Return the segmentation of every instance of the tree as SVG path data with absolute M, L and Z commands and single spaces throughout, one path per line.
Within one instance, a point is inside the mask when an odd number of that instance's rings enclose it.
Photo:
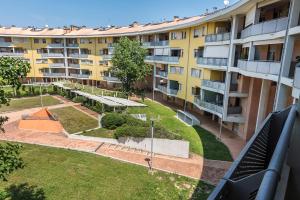
M 9 105 L 9 101 L 10 101 L 9 97 L 5 94 L 4 87 L 7 86 L 11 87 L 17 90 L 21 87 L 22 83 L 22 79 L 24 79 L 27 75 L 30 70 L 30 65 L 28 62 L 18 58 L 4 57 L 0 57 L 0 105 Z M 0 144 L 0 179 L 6 180 L 6 176 L 15 170 L 19 168 L 23 167 L 23 161 L 20 157 L 20 153 L 21 145 L 17 144 Z M 0 132 L 4 132 L 3 124 L 9 119 L 6 117 L 0 116 Z
M 113 66 L 111 67 L 110 72 L 120 80 L 122 84 L 122 89 L 127 95 L 134 91 L 134 84 L 138 81 L 144 81 L 146 76 L 150 74 L 152 68 L 143 61 L 146 55 L 147 51 L 146 49 L 142 48 L 139 42 L 130 40 L 126 37 L 122 37 L 119 41 L 114 47 L 114 55 L 112 59 Z

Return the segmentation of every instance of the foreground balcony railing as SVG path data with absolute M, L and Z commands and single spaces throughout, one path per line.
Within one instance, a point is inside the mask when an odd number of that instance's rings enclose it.
M 225 90 L 225 83 L 216 81 L 206 80 L 202 80 L 202 82 L 201 86 L 208 88 L 214 89 L 215 90 L 222 91 L 223 94 Z
M 263 22 L 261 23 L 252 25 L 244 29 L 241 33 L 241 37 L 242 39 L 251 36 L 263 34 L 273 33 L 285 30 L 287 29 L 288 21 L 288 17 L 283 17 L 285 18 L 281 18 Z
M 157 89 L 162 92 L 168 95 L 177 95 L 178 94 L 178 90 L 177 89 L 173 89 L 169 88 L 166 86 L 161 85 L 157 85 L 156 89 Z
M 6 52 L 0 52 L 0 57 L 3 56 L 18 57 L 23 57 L 24 55 L 24 53 L 20 53 Z
M 49 67 L 65 67 L 65 64 L 63 63 L 51 63 L 50 62 Z
M 230 40 L 230 32 L 226 33 L 216 34 L 212 34 L 205 36 L 205 42 L 214 42 L 225 41 Z
M 285 178 L 290 176 L 288 174 L 284 175 L 284 179 L 281 179 L 282 170 L 286 159 L 292 132 L 297 114 L 296 105 L 279 112 L 271 113 L 265 120 L 262 126 L 258 129 L 233 163 L 228 171 L 208 198 L 210 200 L 225 200 L 246 199 L 269 200 L 274 199 L 275 193 L 284 194 L 287 189 L 283 184 L 278 188 L 279 181 L 283 180 L 285 182 Z
M 50 77 L 64 77 L 67 75 L 64 73 L 43 73 L 43 76 Z
M 279 75 L 280 71 L 280 67 L 281 63 L 280 62 L 268 61 L 252 61 L 242 60 L 238 60 L 238 65 L 237 63 L 238 68 L 239 68 L 246 71 L 260 73 L 266 74 Z
M 197 60 L 197 64 L 202 65 L 217 66 L 227 66 L 228 64 L 228 59 L 226 58 L 219 58 L 203 57 L 198 57 Z
M 80 74 L 70 73 L 70 77 L 79 78 L 88 78 L 91 76 L 88 74 Z
M 163 41 L 157 41 L 147 42 L 143 42 L 143 46 L 146 47 L 158 47 L 165 46 L 169 46 L 169 41 L 167 40 Z
M 167 77 L 168 76 L 168 72 L 166 71 L 158 71 L 157 74 L 158 75 L 162 77 Z
M 43 53 L 45 54 L 41 54 L 42 59 L 43 58 L 56 57 L 64 57 L 64 54 L 62 53 Z
M 163 63 L 178 64 L 179 62 L 180 57 L 170 56 L 146 56 L 145 61 L 148 62 L 154 62 Z
M 223 107 L 212 103 L 210 103 L 200 99 L 198 96 L 195 96 L 194 101 L 195 104 L 202 108 L 203 108 L 209 112 L 216 113 L 222 116 L 223 114 Z

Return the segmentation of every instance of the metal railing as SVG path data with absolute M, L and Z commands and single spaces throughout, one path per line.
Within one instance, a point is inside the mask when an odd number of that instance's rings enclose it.
M 165 41 L 156 41 L 148 42 L 144 42 L 141 44 L 145 47 L 151 47 L 149 46 L 153 47 L 157 46 L 158 47 L 165 46 L 169 46 L 169 41 L 167 40 L 163 40 Z
M 225 91 L 225 83 L 216 81 L 206 80 L 202 80 L 202 84 L 201 85 L 205 87 L 210 88 L 217 90 Z
M 243 70 L 251 72 L 261 73 L 266 74 L 279 75 L 280 71 L 280 67 L 281 63 L 279 62 L 271 61 L 253 60 L 255 61 L 239 60 L 238 61 L 237 67 Z
M 206 35 L 205 38 L 205 42 L 214 42 L 225 41 L 230 40 L 230 35 L 231 33 L 229 32 L 227 33 L 214 34 Z
M 295 105 L 282 111 L 271 113 L 265 120 L 262 126 L 258 129 L 233 163 L 223 178 L 208 198 L 210 200 L 223 200 L 246 199 L 270 200 L 273 199 L 283 164 L 286 157 L 287 149 L 289 144 L 289 140 L 296 116 L 296 107 Z
M 179 62 L 180 57 L 170 56 L 146 56 L 145 61 L 148 62 L 161 62 L 165 63 L 178 64 Z
M 198 96 L 195 96 L 194 101 L 195 104 L 210 111 L 221 114 L 222 116 L 223 114 L 223 107 L 212 103 L 210 103 L 200 99 Z
M 51 63 L 50 62 L 49 67 L 65 67 L 65 64 L 63 63 Z
M 273 33 L 285 30 L 287 29 L 288 21 L 288 17 L 282 17 L 284 18 L 275 19 L 252 25 L 244 29 L 241 33 L 241 37 L 242 39 L 251 36 L 263 34 Z
M 228 58 L 220 58 L 204 57 L 198 57 L 197 60 L 197 64 L 202 65 L 217 66 L 227 66 L 228 64 Z

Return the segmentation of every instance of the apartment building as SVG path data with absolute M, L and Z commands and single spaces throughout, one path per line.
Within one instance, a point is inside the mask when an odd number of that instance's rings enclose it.
M 147 86 L 154 90 L 156 94 L 167 100 L 178 104 L 188 111 L 192 111 L 208 116 L 217 121 L 224 127 L 233 131 L 247 141 L 270 112 L 281 109 L 297 101 L 300 95 L 300 68 L 295 67 L 297 62 L 297 56 L 300 56 L 300 27 L 299 22 L 300 4 L 299 0 L 242 0 L 226 8 L 199 16 L 184 18 L 176 17 L 172 20 L 154 24 L 152 23 L 141 25 L 136 22 L 126 27 L 87 28 L 83 27 L 57 28 L 46 28 L 42 29 L 34 28 L 0 27 L 0 56 L 7 56 L 20 57 L 30 62 L 32 69 L 28 77 L 28 81 L 43 81 L 47 82 L 66 79 L 79 81 L 83 83 L 101 87 L 116 87 L 120 82 L 108 71 L 114 51 L 113 45 L 118 41 L 120 37 L 126 36 L 133 40 L 138 40 L 148 53 L 144 60 L 153 67 L 152 82 Z

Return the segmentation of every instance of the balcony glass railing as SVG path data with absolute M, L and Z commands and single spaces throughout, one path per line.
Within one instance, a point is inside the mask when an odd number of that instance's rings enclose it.
M 79 47 L 79 44 L 67 44 L 67 47 Z
M 64 44 L 62 43 L 52 43 L 47 45 L 49 46 L 47 47 L 52 48 L 63 48 L 64 46 Z
M 217 66 L 227 66 L 228 64 L 228 59 L 226 58 L 219 58 L 203 57 L 198 57 L 197 60 L 197 64 L 202 65 Z
M 0 56 L 7 56 L 16 57 L 20 57 L 24 56 L 24 53 L 20 53 L 6 52 L 0 52 Z
M 80 74 L 70 73 L 71 78 L 72 77 L 79 78 L 88 78 L 91 76 L 88 74 Z
M 0 42 L 0 47 L 6 47 L 13 46 L 13 43 L 11 42 Z
M 202 86 L 213 89 L 218 90 L 225 91 L 225 83 L 216 81 L 206 80 L 202 80 Z
M 67 74 L 63 73 L 51 73 L 45 72 L 47 73 L 43 73 L 44 76 L 51 77 L 63 77 Z
M 202 100 L 197 96 L 195 96 L 194 101 L 195 104 L 210 111 L 221 114 L 222 116 L 223 114 L 223 108 L 222 106 L 207 102 L 203 100 Z
M 160 91 L 169 95 L 177 95 L 178 94 L 178 90 L 176 89 L 167 88 L 167 86 L 161 85 L 157 85 L 157 87 L 156 88 Z
M 180 57 L 170 56 L 146 56 L 145 61 L 150 62 L 161 62 L 165 63 L 178 64 L 179 62 Z
M 80 64 L 77 64 L 69 63 L 68 66 L 74 68 L 80 68 Z
M 40 55 L 42 56 L 42 58 L 57 57 L 64 57 L 64 54 L 62 53 L 44 53 Z
M 50 62 L 49 67 L 63 67 L 66 65 L 63 63 L 51 63 Z
M 105 60 L 111 60 L 113 56 L 114 55 L 110 54 L 108 55 L 101 55 L 104 61 Z
M 288 17 L 285 17 L 277 19 L 267 21 L 257 24 L 252 25 L 244 29 L 241 33 L 241 37 L 242 39 L 251 36 L 263 34 L 273 33 L 285 30 L 287 29 L 288 21 Z
M 280 62 L 270 61 L 264 61 L 258 60 L 252 61 L 242 60 L 238 60 L 238 62 L 237 67 L 241 69 L 246 71 L 259 73 L 275 75 L 279 75 L 280 71 L 280 67 L 281 63 Z
M 225 41 L 230 40 L 230 32 L 226 33 L 214 34 L 212 34 L 205 36 L 205 42 L 214 42 Z
M 168 76 L 168 72 L 166 71 L 158 71 L 157 74 L 158 75 L 162 77 L 167 77 Z
M 167 40 L 163 41 L 157 41 L 147 42 L 143 42 L 143 46 L 146 47 L 150 47 L 148 46 L 154 47 L 169 46 L 169 41 Z
M 109 76 L 104 76 L 103 79 L 107 81 L 118 82 L 120 81 L 117 77 Z

